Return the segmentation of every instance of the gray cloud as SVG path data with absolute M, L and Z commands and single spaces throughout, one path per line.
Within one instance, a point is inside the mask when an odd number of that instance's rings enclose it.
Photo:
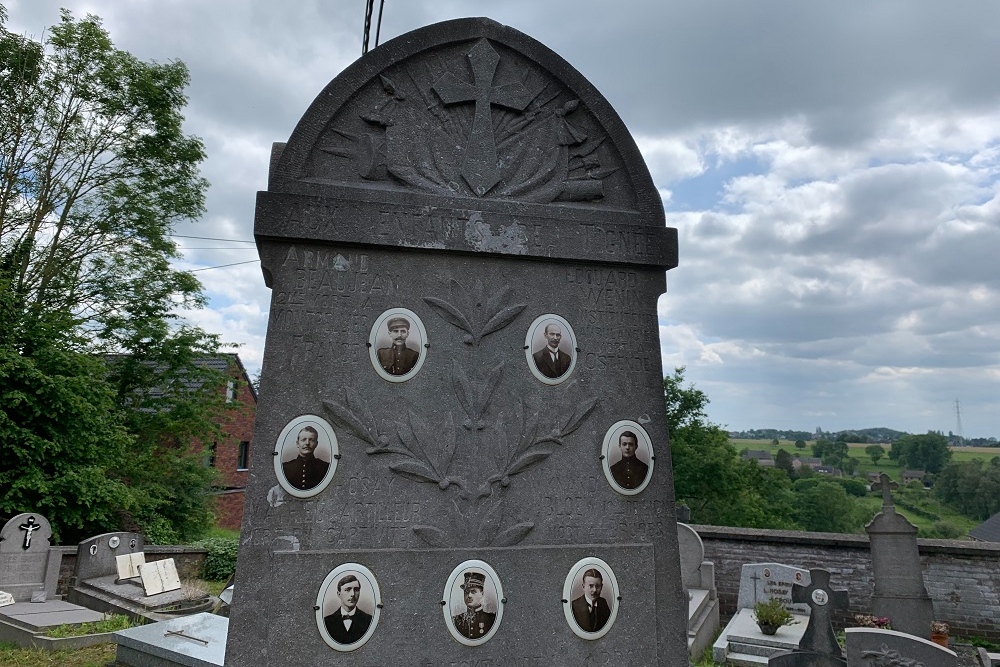
M 1000 78 L 995 76 L 1000 4 L 975 0 L 935 3 L 854 0 L 832 3 L 768 0 L 751 3 L 563 0 L 454 0 L 386 3 L 382 42 L 438 20 L 485 15 L 531 35 L 572 63 L 608 98 L 637 137 L 681 240 L 681 266 L 667 274 L 670 291 L 660 301 L 664 366 L 687 365 L 689 377 L 710 395 L 712 418 L 735 428 L 773 427 L 831 429 L 882 425 L 913 431 L 954 428 L 953 400 L 961 399 L 966 435 L 1000 435 L 1000 273 L 995 269 L 1000 236 Z M 101 15 L 116 44 L 147 60 L 183 59 L 192 73 L 186 130 L 203 138 L 209 154 L 203 172 L 212 183 L 205 219 L 178 228 L 180 234 L 251 239 L 255 192 L 265 187 L 271 142 L 286 140 L 307 107 L 336 74 L 360 56 L 364 3 L 298 2 L 293 7 L 261 0 L 122 4 L 113 0 L 8 0 L 9 28 L 36 34 L 58 19 L 58 6 Z M 239 352 L 253 370 L 261 364 L 269 295 L 256 264 L 198 272 L 211 299 L 210 309 L 187 316 L 243 346 Z M 189 250 L 182 266 L 202 268 L 254 258 L 252 250 Z

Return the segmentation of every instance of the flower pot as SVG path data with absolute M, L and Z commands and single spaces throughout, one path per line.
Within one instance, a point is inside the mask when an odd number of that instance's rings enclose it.
M 930 637 L 931 641 L 943 647 L 948 648 L 948 643 L 949 635 L 946 633 L 936 632 L 932 632 Z
M 764 635 L 775 635 L 777 631 L 780 626 L 771 624 L 762 623 L 758 622 L 758 626 Z

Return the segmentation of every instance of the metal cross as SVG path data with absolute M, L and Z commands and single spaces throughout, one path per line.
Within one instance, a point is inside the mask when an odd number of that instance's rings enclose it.
M 839 657 L 843 653 L 832 628 L 832 614 L 834 610 L 843 611 L 848 608 L 849 599 L 847 590 L 832 590 L 829 584 L 830 572 L 822 569 L 810 569 L 810 586 L 795 584 L 792 591 L 792 602 L 808 604 L 811 610 L 810 618 L 799 644 L 800 650 L 810 650 Z
M 482 38 L 467 54 L 473 74 L 473 84 L 461 80 L 451 73 L 444 74 L 432 87 L 446 105 L 468 102 L 475 102 L 474 120 L 471 132 L 464 150 L 464 160 L 461 173 L 464 179 L 477 195 L 483 197 L 500 179 L 492 118 L 492 106 L 496 105 L 522 111 L 534 97 L 522 83 L 518 82 L 494 87 L 493 80 L 500 57 L 486 40 Z
M 761 578 L 755 570 L 750 578 L 753 582 L 754 590 L 754 603 L 756 604 L 758 601 L 758 585 L 757 583 Z
M 25 531 L 25 536 L 22 548 L 26 550 L 30 548 L 32 533 L 42 527 L 36 524 L 36 520 L 34 516 L 30 516 L 25 523 L 20 525 L 18 528 Z

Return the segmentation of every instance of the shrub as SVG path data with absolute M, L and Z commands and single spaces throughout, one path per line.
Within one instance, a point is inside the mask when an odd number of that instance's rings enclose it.
M 190 546 L 207 550 L 202 575 L 204 579 L 214 581 L 226 581 L 235 573 L 238 547 L 238 539 L 218 538 L 210 538 L 196 542 Z

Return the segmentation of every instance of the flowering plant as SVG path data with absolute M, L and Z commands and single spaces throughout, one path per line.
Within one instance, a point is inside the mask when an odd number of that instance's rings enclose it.
M 855 620 L 859 627 L 863 627 L 885 629 L 891 629 L 890 617 L 880 617 L 869 614 L 855 614 Z
M 950 629 L 948 623 L 944 622 L 936 621 L 931 622 L 931 632 L 941 634 L 948 634 Z

